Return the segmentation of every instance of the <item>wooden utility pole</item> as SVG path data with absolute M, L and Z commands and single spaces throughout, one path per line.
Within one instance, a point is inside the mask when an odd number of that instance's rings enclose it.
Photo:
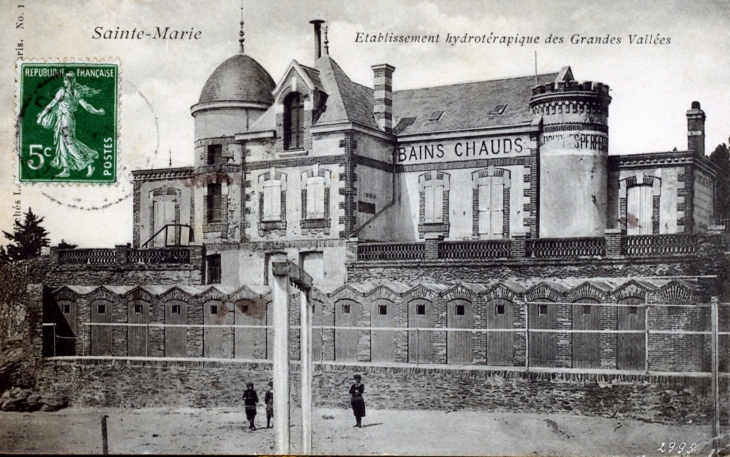
M 288 349 L 289 321 L 289 284 L 293 283 L 300 290 L 301 320 L 301 377 L 302 431 L 302 454 L 307 455 L 312 453 L 311 438 L 312 373 L 311 312 L 309 301 L 312 279 L 302 268 L 286 260 L 285 256 L 278 256 L 272 260 L 272 271 L 274 279 L 273 300 L 274 346 L 273 362 L 275 455 L 290 455 L 289 412 L 289 353 Z
M 288 349 L 289 317 L 288 301 L 289 293 L 289 282 L 287 265 L 285 258 L 281 259 L 275 258 L 272 263 L 273 289 L 273 308 L 274 344 L 273 356 L 274 424 L 275 444 L 274 453 L 280 455 L 290 455 L 289 407 L 289 353 Z

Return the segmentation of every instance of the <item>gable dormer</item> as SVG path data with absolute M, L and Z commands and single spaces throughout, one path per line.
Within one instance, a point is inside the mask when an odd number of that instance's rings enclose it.
M 290 151 L 294 153 L 298 151 L 304 152 L 311 149 L 312 143 L 310 127 L 315 124 L 326 103 L 327 95 L 323 89 L 318 70 L 301 65 L 295 59 L 288 67 L 283 76 L 276 86 L 273 92 L 276 117 L 276 128 L 277 148 L 285 152 Z

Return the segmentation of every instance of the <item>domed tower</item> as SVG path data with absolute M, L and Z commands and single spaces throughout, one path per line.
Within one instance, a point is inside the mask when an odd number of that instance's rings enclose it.
M 604 236 L 607 222 L 607 202 L 608 108 L 611 101 L 609 86 L 601 83 L 588 81 L 581 83 L 574 80 L 570 68 L 565 66 L 553 83 L 536 86 L 530 100 L 530 106 L 534 115 L 542 117 L 543 126 L 539 139 L 539 192 L 540 198 L 539 219 L 539 237 L 544 238 L 591 237 Z
M 275 82 L 267 71 L 255 60 L 244 53 L 243 40 L 243 19 L 241 19 L 240 44 L 239 53 L 231 57 L 218 66 L 208 79 L 203 87 L 198 103 L 191 107 L 191 113 L 195 119 L 195 140 L 214 137 L 229 136 L 243 132 L 274 103 L 272 92 L 275 87 Z

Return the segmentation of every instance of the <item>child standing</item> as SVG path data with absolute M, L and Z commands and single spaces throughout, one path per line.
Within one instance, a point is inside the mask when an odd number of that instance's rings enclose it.
M 267 428 L 270 428 L 270 421 L 273 416 L 273 382 L 269 381 L 269 388 L 265 394 L 265 400 L 267 420 Z
M 259 401 L 256 391 L 255 392 L 253 383 L 247 383 L 247 389 L 244 393 L 243 396 L 245 412 L 250 425 L 249 428 L 251 430 L 256 430 L 255 423 L 254 424 L 256 413 L 256 405 Z

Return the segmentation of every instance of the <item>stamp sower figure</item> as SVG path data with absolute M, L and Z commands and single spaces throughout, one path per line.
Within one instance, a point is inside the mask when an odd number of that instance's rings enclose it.
M 247 383 L 247 390 L 245 390 L 243 396 L 245 412 L 250 425 L 249 428 L 251 430 L 256 430 L 255 423 L 254 424 L 256 413 L 256 407 L 259 400 L 256 392 L 254 389 L 253 383 Z
M 361 376 L 356 374 L 354 377 L 355 383 L 351 387 L 349 391 L 351 398 L 351 405 L 356 419 L 356 423 L 355 427 L 361 428 L 361 418 L 366 416 L 365 406 L 364 401 L 362 396 L 364 391 L 364 384 L 361 383 Z
M 265 394 L 266 415 L 267 419 L 267 428 L 271 427 L 270 426 L 270 421 L 274 414 L 273 409 L 273 382 L 269 381 L 269 388 Z
M 54 98 L 38 116 L 37 123 L 46 128 L 52 128 L 54 133 L 55 156 L 51 163 L 52 168 L 61 168 L 62 172 L 56 177 L 69 177 L 69 170 L 80 171 L 86 168 L 87 172 L 86 176 L 91 176 L 94 170 L 93 163 L 99 156 L 98 152 L 90 148 L 76 139 L 76 123 L 75 114 L 80 104 L 88 112 L 97 115 L 104 115 L 104 108 L 96 109 L 84 100 L 84 97 L 97 95 L 100 91 L 77 83 L 74 72 L 69 72 L 64 75 L 64 87 L 58 90 Z

